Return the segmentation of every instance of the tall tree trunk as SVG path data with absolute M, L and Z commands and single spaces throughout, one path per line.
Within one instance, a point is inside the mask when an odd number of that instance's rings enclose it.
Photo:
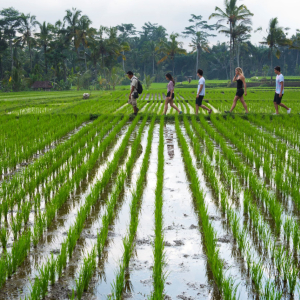
M 104 74 L 104 78 L 106 79 L 106 74 L 105 69 L 104 58 L 103 53 L 101 54 L 102 58 L 102 66 Z
M 197 46 L 196 59 L 196 76 L 195 74 L 197 80 L 197 73 L 199 62 L 199 55 L 198 57 L 199 54 L 199 50 Z
M 298 61 L 299 55 L 299 51 L 297 50 L 296 63 L 297 68 L 298 66 Z
M 45 66 L 45 74 L 47 74 L 47 68 L 48 70 L 47 64 L 46 49 L 46 45 L 44 45 L 44 52 Z
M 273 82 L 273 69 L 272 71 L 273 67 L 273 49 L 272 48 L 270 49 L 271 55 L 270 53 L 271 57 L 271 69 L 270 67 L 271 75 L 271 79 L 270 83 L 272 86 Z
M 2 58 L 0 54 L 0 80 L 4 79 L 3 78 L 3 74 L 2 65 Z
M 240 67 L 240 42 L 237 42 L 237 67 Z
M 10 36 L 9 44 L 11 53 L 11 72 L 12 72 L 14 64 L 13 52 L 12 41 Z
M 233 49 L 232 44 L 232 24 L 230 21 L 230 74 L 229 74 L 231 82 L 232 82 L 233 78 L 233 56 L 232 49 L 233 51 L 232 47 Z
M 30 70 L 32 73 L 32 58 L 31 47 L 31 43 L 30 41 L 28 45 L 29 45 L 30 62 Z
M 123 70 L 125 73 L 125 62 L 122 56 L 122 60 Z M 124 55 L 124 51 L 122 51 L 123 57 Z
M 286 64 L 286 57 L 284 52 L 284 73 L 287 77 Z
M 85 50 L 84 48 L 84 53 L 85 67 L 85 68 L 87 72 L 87 68 L 86 55 Z
M 68 81 L 67 80 L 67 75 L 66 64 L 66 60 L 64 60 L 64 65 L 63 63 L 64 71 L 64 82 Z
M 174 58 L 176 57 L 173 57 L 172 62 L 173 73 L 172 75 L 174 78 L 175 74 L 175 67 Z
M 153 66 L 153 75 L 155 75 L 155 57 L 153 54 L 152 68 Z

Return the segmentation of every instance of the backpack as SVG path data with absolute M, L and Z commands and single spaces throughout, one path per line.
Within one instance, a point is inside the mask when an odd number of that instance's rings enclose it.
M 142 84 L 141 84 L 139 80 L 138 79 L 137 90 L 138 94 L 142 94 L 143 90 Z

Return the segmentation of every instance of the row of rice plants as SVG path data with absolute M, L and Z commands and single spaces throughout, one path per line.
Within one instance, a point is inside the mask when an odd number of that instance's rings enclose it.
M 9 270 L 8 271 L 7 276 L 10 277 L 12 272 L 16 271 L 16 266 L 19 266 L 24 258 L 26 257 L 27 253 L 30 248 L 30 242 L 32 241 L 35 246 L 42 232 L 43 227 L 46 226 L 45 218 L 41 217 L 40 213 L 34 225 L 33 235 L 29 228 L 25 229 L 19 240 L 14 241 L 11 253 L 5 253 L 1 258 L 1 263 L 6 263 Z M 25 205 L 22 209 L 23 214 L 19 212 L 17 216 L 17 221 L 13 220 L 12 223 L 12 230 L 15 231 L 14 225 L 16 222 L 19 227 L 19 219 L 22 226 L 22 219 L 26 224 L 26 216 L 28 221 L 28 206 L 30 210 L 31 203 L 27 203 L 30 205 Z M 6 235 L 6 241 L 8 236 L 8 232 L 6 227 L 3 227 L 1 233 L 3 247 L 5 252 L 5 243 L 3 243 Z M 5 269 L 2 269 L 1 284 L 6 280 L 6 274 Z M 20 259 L 19 257 L 16 261 L 16 254 L 15 256 L 16 251 L 20 252 L 23 255 L 19 255 Z M 14 231 L 15 239 L 16 235 Z M 19 231 L 19 228 L 16 229 Z M 10 267 L 13 266 L 13 268 Z
M 239 220 L 236 213 L 229 203 L 226 189 L 220 184 L 219 178 L 217 178 L 214 168 L 211 162 L 207 156 L 201 150 L 199 146 L 199 141 L 197 137 L 195 137 L 189 125 L 188 121 L 184 118 L 185 127 L 192 144 L 194 152 L 198 160 L 202 161 L 203 170 L 206 176 L 209 180 L 212 187 L 216 194 L 221 196 L 221 203 L 223 210 L 227 216 L 228 222 L 232 230 L 233 236 L 238 240 L 239 244 L 240 251 L 243 252 L 247 250 L 245 254 L 247 259 L 248 265 L 248 272 L 252 273 L 251 271 L 251 267 L 256 266 L 255 260 L 253 260 L 251 253 L 253 252 L 246 240 L 246 235 L 244 231 L 239 231 Z M 207 150 L 210 154 L 214 152 L 214 147 L 210 144 L 206 144 L 206 147 L 211 148 Z M 257 281 L 253 280 L 256 284 L 257 289 Z M 226 174 L 223 174 L 225 178 L 226 178 Z M 259 292 L 259 287 L 256 291 Z M 259 281 L 261 282 L 261 277 Z
M 79 210 L 75 221 L 68 231 L 68 236 L 62 244 L 60 253 L 56 260 L 48 259 L 47 263 L 40 269 L 40 275 L 32 286 L 32 292 L 28 299 L 39 299 L 39 297 L 44 297 L 48 288 L 44 282 L 48 282 L 52 277 L 51 283 L 53 284 L 56 277 L 61 277 L 63 269 L 66 268 L 68 256 L 71 260 L 74 248 L 84 226 L 84 224 L 91 211 L 92 206 L 97 202 L 101 193 L 109 181 L 112 175 L 116 170 L 119 164 L 119 161 L 125 150 L 129 141 L 131 135 L 139 120 L 137 116 L 130 126 L 120 146 L 114 155 L 113 159 L 104 172 L 101 180 L 98 180 L 91 192 L 86 198 L 84 205 Z M 144 128 L 146 121 L 146 117 L 142 125 Z M 52 272 L 56 272 L 53 275 Z M 88 281 L 88 278 L 84 279 Z
M 9 122 L 0 132 L 0 174 L 8 172 L 10 168 L 14 168 L 17 164 L 26 161 L 35 154 L 59 139 L 65 135 L 70 131 L 74 129 L 84 122 L 88 120 L 88 116 L 74 117 L 76 116 L 41 116 L 37 117 L 33 116 L 27 116 L 16 119 L 13 123 Z M 2 117 L 0 117 L 0 123 L 1 121 Z
M 81 101 L 74 102 L 70 102 L 69 106 L 61 108 L 60 107 L 55 110 L 52 111 L 53 114 L 74 114 L 78 115 L 83 114 L 100 114 L 111 113 L 126 103 L 126 101 L 104 100 L 79 100 Z
M 300 203 L 300 194 L 298 186 L 297 188 L 298 177 L 296 174 L 300 171 L 299 160 L 300 157 L 297 149 L 290 148 L 290 145 L 283 142 L 279 139 L 274 138 L 268 133 L 263 132 L 262 135 L 264 139 L 269 140 L 261 144 L 260 148 L 264 153 L 264 158 L 261 157 L 261 162 L 263 159 L 263 168 L 265 172 L 266 177 L 270 180 L 274 180 L 277 188 L 285 195 L 292 195 L 292 200 L 296 205 L 299 210 Z M 274 145 L 275 143 L 275 151 L 270 151 L 265 145 L 270 142 Z M 247 123 L 249 130 L 252 129 L 252 125 L 251 128 Z M 255 141 L 256 145 L 260 141 Z M 256 127 L 253 131 L 257 132 Z M 268 159 L 272 156 L 272 160 Z
M 155 237 L 153 245 L 154 263 L 153 268 L 153 292 L 150 298 L 154 300 L 159 300 L 164 298 L 164 287 L 166 278 L 166 274 L 164 270 L 165 262 L 164 244 L 163 221 L 163 193 L 164 171 L 164 119 L 162 116 L 160 119 L 159 141 L 158 152 L 157 180 L 155 194 L 155 226 L 154 231 L 155 233 Z
M 139 177 L 136 183 L 136 189 L 132 195 L 132 200 L 130 208 L 130 222 L 127 236 L 123 238 L 124 253 L 122 257 L 115 281 L 112 285 L 112 299 L 121 299 L 124 286 L 125 276 L 125 272 L 128 267 L 130 260 L 134 247 L 134 241 L 139 221 L 139 215 L 141 200 L 143 194 L 146 177 L 149 166 L 149 160 L 151 152 L 151 148 L 152 144 L 155 121 L 156 117 L 153 115 L 151 122 L 148 133 L 147 144 L 140 172 Z
M 109 124 L 110 118 L 101 123 L 99 121 L 98 126 L 102 128 L 101 132 L 95 137 L 95 132 L 100 128 L 93 128 L 91 135 L 86 136 L 89 138 L 84 142 L 90 145 L 82 151 L 77 153 L 77 154 L 72 161 L 68 156 L 68 160 L 61 170 L 57 177 L 51 181 L 47 182 L 43 187 L 42 190 L 38 191 L 35 197 L 33 196 L 25 203 L 25 198 L 21 199 L 17 204 L 18 207 L 15 221 L 12 213 L 11 220 L 11 228 L 13 232 L 15 241 L 16 240 L 18 232 L 20 233 L 22 228 L 22 221 L 24 221 L 24 226 L 27 225 L 29 214 L 33 205 L 35 206 L 35 212 L 37 213 L 40 209 L 41 203 L 41 199 L 45 199 L 45 204 L 47 204 L 47 200 L 50 200 L 50 195 L 54 196 L 55 192 L 59 189 L 70 176 L 70 173 L 74 173 L 84 161 L 86 159 L 91 155 L 93 148 L 97 146 L 101 140 L 107 133 L 115 124 L 119 120 L 117 119 L 110 123 Z M 3 210 L 4 218 L 6 222 L 6 226 L 8 227 L 7 211 L 7 207 L 10 206 L 13 212 L 13 203 L 6 204 L 10 201 L 9 200 L 3 200 L 1 207 L 5 208 Z
M 98 126 L 104 121 L 104 125 L 108 121 L 105 116 L 104 116 L 82 128 L 68 140 L 63 143 L 58 145 L 56 148 L 52 149 L 32 164 L 30 165 L 20 173 L 16 173 L 10 180 L 4 180 L 1 185 L 1 197 L 4 199 L 10 198 L 15 200 L 12 204 L 20 202 L 23 197 L 28 193 L 32 195 L 37 186 L 43 182 L 45 178 L 50 178 L 50 175 L 55 173 L 63 164 L 77 153 L 81 148 L 85 146 L 88 141 L 96 135 Z
M 207 208 L 205 204 L 204 199 L 203 191 L 200 187 L 198 176 L 197 172 L 194 166 L 189 150 L 187 143 L 180 129 L 178 118 L 176 115 L 175 120 L 175 126 L 177 134 L 181 147 L 184 160 L 191 182 L 191 189 L 195 198 L 197 204 L 199 216 L 201 220 L 202 230 L 204 237 L 204 242 L 207 256 L 210 267 L 216 283 L 218 287 L 221 294 L 223 295 L 224 299 L 236 299 L 236 293 L 237 287 L 234 286 L 234 282 L 232 278 L 226 278 L 224 271 L 223 262 L 220 258 L 216 245 L 216 233 L 209 219 L 207 212 Z
M 283 142 L 271 136 L 270 134 L 262 132 L 250 125 L 247 121 L 237 118 L 237 121 L 232 122 L 229 117 L 230 122 L 226 123 L 227 127 L 235 133 L 235 139 L 241 138 L 237 146 L 243 154 L 253 162 L 254 158 L 258 168 L 262 163 L 266 178 L 270 180 L 275 179 L 277 189 L 281 190 L 284 194 L 288 194 L 292 195 L 292 200 L 296 203 L 298 208 L 300 204 L 300 194 L 299 189 L 297 186 L 298 179 L 294 172 L 299 172 L 299 163 L 300 156 L 297 151 L 288 151 L 288 146 Z M 236 131 L 236 124 L 241 124 L 242 122 L 244 134 L 242 135 Z M 248 148 L 244 145 L 248 143 Z M 251 144 L 251 137 L 253 141 Z M 259 136 L 256 135 L 260 132 Z
M 262 201 L 267 208 L 270 203 L 276 202 L 274 197 L 259 180 L 253 172 L 252 169 L 244 165 L 242 161 L 236 155 L 233 150 L 228 147 L 225 140 L 219 135 L 203 120 L 202 124 L 204 124 L 208 132 L 221 147 L 224 154 L 227 158 L 236 168 L 242 178 L 249 181 L 249 185 L 251 188 L 252 193 L 246 192 L 245 195 L 245 212 L 249 211 L 250 203 L 254 203 L 258 200 Z M 276 256 L 282 258 L 282 262 L 286 262 L 284 266 L 290 266 L 290 260 L 288 259 L 290 248 L 287 247 L 285 257 L 282 256 L 282 249 L 280 245 L 279 248 L 268 230 L 264 230 L 266 227 L 262 217 L 258 219 L 258 214 L 254 212 L 253 206 L 251 206 L 250 217 L 252 219 L 260 238 L 264 241 L 264 247 L 269 249 L 269 252 L 273 261 Z M 299 229 L 295 221 L 292 222 L 290 218 L 285 221 L 289 223 L 289 233 L 292 237 L 295 250 L 299 247 Z M 282 269 L 278 263 L 279 275 L 283 271 L 284 278 L 289 278 L 291 290 L 293 290 L 293 282 L 295 279 L 295 271 L 289 274 L 289 268 Z M 280 220 L 275 219 L 280 217 L 281 215 L 275 214 L 271 211 L 270 213 L 276 224 L 284 222 Z M 278 210 L 281 211 L 280 204 L 276 204 L 279 206 Z M 253 200 L 251 200 L 251 194 L 253 194 Z M 277 254 L 281 252 L 281 256 Z M 298 264 L 294 264 L 294 268 Z
M 263 280 L 262 274 L 263 266 L 262 260 L 258 263 L 254 262 L 252 252 L 249 246 L 251 244 L 247 240 L 248 231 L 247 228 L 239 229 L 239 219 L 237 214 L 231 206 L 228 200 L 227 190 L 223 187 L 219 187 L 219 180 L 215 175 L 213 166 L 201 149 L 197 147 L 199 143 L 199 139 L 193 135 L 192 131 L 189 127 L 187 120 L 185 120 L 185 126 L 190 138 L 192 141 L 197 158 L 203 162 L 203 168 L 213 187 L 221 196 L 221 205 L 223 210 L 226 214 L 234 236 L 239 246 L 240 250 L 244 255 L 249 269 L 249 273 L 258 292 L 262 291 L 262 282 L 269 282 L 269 280 Z M 289 254 L 284 252 L 281 246 L 271 243 L 273 239 L 268 225 L 263 220 L 248 191 L 245 191 L 245 206 L 249 207 L 249 202 L 252 201 L 249 217 L 253 222 L 253 226 L 259 235 L 263 242 L 267 253 L 264 255 L 271 254 L 274 262 L 275 257 L 281 256 L 281 263 L 284 267 L 279 266 L 276 264 L 278 271 L 278 276 L 282 275 L 284 279 L 283 282 L 288 279 L 289 294 L 294 294 L 296 283 L 296 266 L 292 264 Z M 231 183 L 235 186 L 238 186 L 237 190 L 241 190 L 237 176 L 226 167 L 224 171 L 223 165 L 227 165 L 219 151 L 215 155 L 216 161 L 220 166 L 221 175 L 225 180 L 227 185 Z M 269 293 L 268 289 L 272 289 L 273 293 L 278 297 L 282 295 L 282 291 L 273 290 L 273 283 L 271 284 L 266 284 L 264 294 Z M 204 145 L 209 148 L 208 153 L 214 152 L 214 146 L 208 139 L 207 135 L 204 133 L 205 139 Z M 199 132 L 203 131 L 199 124 L 192 118 L 193 127 Z M 246 209 L 247 214 L 250 209 Z
M 88 173 L 93 167 L 100 156 L 112 141 L 127 121 L 129 117 L 125 117 L 111 132 L 103 141 L 100 145 L 101 146 L 96 148 L 90 158 L 82 164 L 78 170 L 73 174 L 72 178 L 67 180 L 62 186 L 58 192 L 47 204 L 43 213 L 36 214 L 36 219 L 33 230 L 33 234 L 31 234 L 31 230 L 29 229 L 22 234 L 22 238 L 29 242 L 29 246 L 23 247 L 28 250 L 30 246 L 30 238 L 26 239 L 24 237 L 30 236 L 35 246 L 38 241 L 43 234 L 44 230 L 51 225 L 52 221 L 55 217 L 56 213 L 67 199 L 70 194 L 75 188 L 79 186 L 81 181 L 86 177 Z M 12 264 L 11 260 L 12 254 L 6 252 L 6 255 L 3 255 L 0 260 L 0 264 L 2 263 L 7 265 Z M 0 280 L 1 286 L 6 280 L 6 278 L 12 275 L 5 269 L 0 269 Z M 27 254 L 26 250 L 23 252 Z
M 114 191 L 111 195 L 109 200 L 107 200 L 107 206 L 106 211 L 102 218 L 102 224 L 101 229 L 98 235 L 97 244 L 93 248 L 91 252 L 85 258 L 78 277 L 76 281 L 76 288 L 77 298 L 81 299 L 83 292 L 87 290 L 90 280 L 93 274 L 95 264 L 96 256 L 95 254 L 98 253 L 99 258 L 101 257 L 107 240 L 109 227 L 113 220 L 116 216 L 115 212 L 115 208 L 119 197 L 124 187 L 125 180 L 131 172 L 136 161 L 137 157 L 137 150 L 141 140 L 143 132 L 143 129 L 148 118 L 148 116 L 145 116 L 136 138 L 132 146 L 131 155 L 126 164 L 125 169 L 121 171 L 117 178 Z M 152 126 L 152 122 L 150 126 Z
M 298 127 L 299 116 L 284 115 L 279 118 L 270 116 L 266 116 L 256 115 L 255 116 L 249 115 L 248 118 L 250 122 L 267 130 L 271 133 L 275 133 L 276 136 L 282 139 L 287 143 L 293 147 L 300 147 L 300 131 Z
M 82 163 L 83 159 L 93 151 L 92 144 L 87 147 L 86 146 L 90 141 L 94 141 L 96 146 L 111 127 L 111 125 L 106 123 L 110 121 L 104 117 L 94 122 L 94 128 L 88 127 L 83 129 L 70 140 L 63 144 L 58 146 L 56 149 L 48 153 L 34 164 L 29 167 L 21 174 L 14 177 L 11 181 L 2 183 L 3 200 L 0 206 L 0 216 L 2 210 L 6 221 L 7 221 L 7 208 L 10 207 L 12 211 L 16 202 L 19 211 L 22 203 L 23 202 L 23 205 L 27 195 L 28 194 L 30 202 L 35 195 L 40 197 L 41 195 L 39 188 L 42 184 L 42 190 L 47 192 L 46 201 L 50 196 L 51 190 L 55 190 L 58 186 L 62 184 L 71 171 L 75 171 L 78 166 Z M 101 127 L 101 133 L 97 133 Z M 72 149 L 68 147 L 72 145 Z M 81 134 L 86 133 L 86 135 Z

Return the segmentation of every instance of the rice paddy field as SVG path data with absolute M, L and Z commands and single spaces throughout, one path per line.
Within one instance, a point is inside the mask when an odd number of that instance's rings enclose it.
M 300 162 L 300 90 L 287 90 L 282 101 L 293 110 L 289 115 L 281 108 L 279 116 L 275 116 L 273 103 L 274 91 L 249 89 L 246 99 L 250 114 L 245 115 L 242 105 L 238 104 L 234 114 L 226 115 L 222 111 L 230 109 L 235 93 L 234 89 L 208 90 L 203 103 L 214 110 L 210 116 L 202 109 L 197 117 L 194 113 L 195 91 L 188 89 L 176 90 L 175 103 L 183 112 L 182 116 L 169 109 L 167 116 L 162 116 L 165 90 L 146 90 L 138 100 L 139 114 L 132 116 L 132 107 L 127 104 L 128 91 L 93 92 L 89 100 L 82 100 L 82 93 L 70 92 L 20 93 L 0 94 L 0 299 L 142 299 L 216 299 L 299 299 L 300 267 L 300 186 L 299 182 Z

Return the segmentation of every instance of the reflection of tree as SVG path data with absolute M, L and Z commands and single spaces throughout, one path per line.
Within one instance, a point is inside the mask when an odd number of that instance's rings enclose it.
M 174 154 L 174 150 L 173 135 L 173 131 L 169 129 L 171 128 L 166 127 L 165 133 L 167 144 L 167 148 L 168 154 L 171 160 L 172 158 L 173 160 Z

